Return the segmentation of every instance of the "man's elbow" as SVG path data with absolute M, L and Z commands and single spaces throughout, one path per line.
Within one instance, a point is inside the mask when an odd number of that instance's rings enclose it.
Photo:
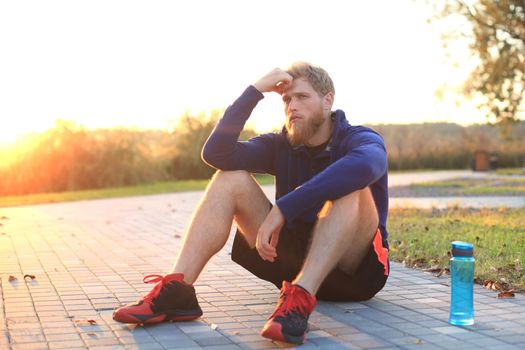
M 387 166 L 386 159 L 380 157 L 373 162 L 368 161 L 364 161 L 361 165 L 361 174 L 364 178 L 373 179 L 377 179 L 381 177 L 385 173 Z
M 206 144 L 201 151 L 201 159 L 208 165 L 216 169 L 221 170 L 232 170 L 233 166 L 230 158 L 216 151 L 213 147 L 208 147 Z
M 217 158 L 211 147 L 209 147 L 207 143 L 203 146 L 201 153 L 201 158 L 205 163 L 214 168 L 219 168 L 217 165 Z

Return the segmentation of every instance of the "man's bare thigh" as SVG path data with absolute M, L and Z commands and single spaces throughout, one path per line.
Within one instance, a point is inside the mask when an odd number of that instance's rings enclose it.
M 271 208 L 271 203 L 264 193 L 262 189 L 251 174 L 245 171 L 235 171 L 233 175 L 229 181 L 235 181 L 236 189 L 236 206 L 234 218 L 239 230 L 245 237 L 250 247 L 254 248 L 258 230 Z

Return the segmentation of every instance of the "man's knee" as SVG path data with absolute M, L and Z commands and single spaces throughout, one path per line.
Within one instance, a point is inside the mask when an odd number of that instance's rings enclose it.
M 242 182 L 251 179 L 252 177 L 250 173 L 244 170 L 235 170 L 231 171 L 217 170 L 213 176 L 212 181 L 219 181 L 223 182 L 227 184 L 233 184 L 237 182 Z
M 220 184 L 221 189 L 228 188 L 234 191 L 244 191 L 257 184 L 251 173 L 243 170 L 227 171 L 219 170 L 213 175 L 212 182 L 216 184 Z
M 348 214 L 352 212 L 361 215 L 368 215 L 373 217 L 371 218 L 377 217 L 377 211 L 373 197 L 369 187 L 364 188 L 353 192 L 333 201 L 327 201 L 319 213 L 318 217 L 321 219 L 331 214 Z

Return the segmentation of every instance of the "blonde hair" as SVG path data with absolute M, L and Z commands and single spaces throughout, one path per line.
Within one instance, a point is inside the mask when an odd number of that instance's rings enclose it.
M 328 73 L 322 68 L 311 64 L 306 62 L 295 62 L 285 71 L 295 79 L 296 79 L 301 77 L 307 79 L 314 89 L 319 95 L 323 96 L 330 92 L 332 92 L 335 96 L 335 90 L 333 82 Z

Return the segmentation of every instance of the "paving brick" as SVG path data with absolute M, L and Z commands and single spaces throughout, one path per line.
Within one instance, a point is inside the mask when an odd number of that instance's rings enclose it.
M 48 342 L 50 342 L 71 341 L 72 340 L 81 340 L 81 338 L 79 334 L 75 333 L 47 333 L 46 332 L 45 337 Z
M 75 340 L 73 341 L 65 341 L 49 342 L 49 348 L 52 349 L 86 349 L 86 346 L 83 341 L 79 340 Z
M 194 338 L 193 340 L 199 345 L 203 347 L 205 346 L 218 345 L 223 345 L 232 344 L 231 340 L 228 338 L 224 336 L 218 335 L 217 335 L 210 337 Z
M 48 349 L 48 345 L 46 343 L 42 342 L 38 342 L 36 343 L 30 343 L 16 344 L 12 344 L 11 346 L 11 350 L 46 350 Z
M 162 345 L 156 342 L 152 342 L 150 343 L 130 344 L 126 344 L 125 347 L 126 350 L 156 350 L 163 349 Z
M 242 349 L 238 346 L 233 344 L 228 344 L 226 345 L 219 345 L 203 346 L 204 349 L 209 350 L 235 350 Z

